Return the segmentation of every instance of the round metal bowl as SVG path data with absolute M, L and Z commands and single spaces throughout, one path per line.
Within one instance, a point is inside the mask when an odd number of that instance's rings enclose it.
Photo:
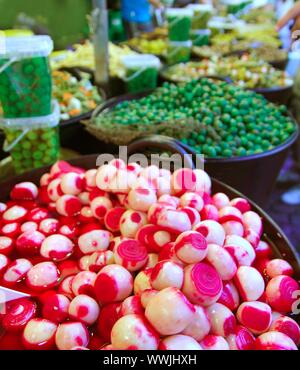
M 248 199 L 253 211 L 257 212 L 262 217 L 264 229 L 263 239 L 268 242 L 271 246 L 275 256 L 287 260 L 293 267 L 295 271 L 295 278 L 300 280 L 300 259 L 298 254 L 281 229 L 270 217 L 266 212 L 261 209 L 258 205 L 236 190 L 222 182 L 213 178 L 212 179 L 212 189 L 213 193 L 220 192 L 226 193 L 230 198 L 241 197 Z M 7 201 L 12 187 L 17 183 L 25 181 L 32 181 L 38 185 L 40 177 L 49 170 L 50 166 L 34 170 L 33 170 L 24 174 L 10 178 L 0 183 L 1 190 L 0 201 Z M 95 168 L 96 166 L 97 155 L 93 154 L 79 157 L 69 161 L 70 164 L 87 169 Z M 165 141 L 162 143 L 156 140 L 156 144 L 151 145 L 165 150 L 169 150 L 173 152 L 178 152 L 182 155 L 187 153 L 185 150 L 173 141 L 169 139 L 169 143 Z M 136 146 L 131 144 L 128 148 L 128 155 L 133 154 L 136 150 Z M 207 173 L 211 175 L 208 169 Z

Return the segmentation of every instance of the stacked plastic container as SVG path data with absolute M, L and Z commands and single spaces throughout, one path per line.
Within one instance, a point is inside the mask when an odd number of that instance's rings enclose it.
M 252 3 L 252 1 L 250 0 L 222 0 L 222 3 L 225 5 L 227 13 L 230 14 L 236 14 L 245 9 L 248 5 Z
M 27 37 L 0 37 L 0 100 L 3 112 L 0 121 L 0 128 L 4 130 L 6 138 L 4 149 L 11 154 L 16 173 L 21 173 L 31 169 L 54 163 L 57 159 L 59 154 L 59 138 L 58 127 L 60 114 L 58 104 L 51 101 L 52 93 L 52 80 L 48 57 L 53 49 L 53 42 L 49 36 L 29 36 Z
M 191 39 L 194 46 L 204 46 L 209 44 L 211 33 L 210 29 L 208 29 L 208 23 L 212 16 L 213 12 L 213 7 L 209 4 L 191 4 L 186 7 L 192 10 L 193 14 L 190 35 Z
M 139 55 L 127 55 L 122 58 L 122 62 L 126 71 L 126 75 L 124 79 L 126 83 L 128 92 L 133 93 L 141 92 L 149 89 L 153 89 L 157 87 L 158 75 L 158 71 L 160 67 L 160 60 L 155 56 L 151 54 L 143 54 Z
M 170 8 L 166 10 L 166 17 L 168 25 L 168 32 L 169 42 L 167 56 L 167 64 L 174 64 L 182 62 L 186 62 L 190 60 L 192 43 L 190 39 L 190 34 L 193 14 L 193 10 L 186 7 L 187 8 Z

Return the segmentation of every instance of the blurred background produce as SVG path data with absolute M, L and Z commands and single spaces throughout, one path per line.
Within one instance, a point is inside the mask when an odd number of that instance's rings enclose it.
M 219 59 L 215 57 L 209 60 L 205 60 L 198 62 L 181 63 L 167 68 L 161 74 L 171 81 L 176 82 L 187 82 L 203 76 L 213 76 L 228 77 L 236 84 L 242 87 L 251 89 L 260 88 L 270 88 L 290 86 L 293 84 L 292 79 L 283 71 L 276 69 L 269 64 L 256 58 L 255 55 L 244 54 L 243 56 L 236 55 Z
M 53 82 L 53 97 L 59 102 L 60 108 L 60 116 L 61 120 L 66 120 L 94 110 L 102 101 L 102 99 L 96 87 L 91 84 L 89 77 L 83 74 L 80 79 L 65 71 L 59 71 L 57 70 L 52 72 Z

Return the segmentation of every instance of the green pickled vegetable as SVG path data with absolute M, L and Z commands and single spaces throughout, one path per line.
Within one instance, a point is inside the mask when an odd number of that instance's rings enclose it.
M 49 115 L 51 112 L 51 104 L 52 84 L 50 70 L 47 57 L 36 57 L 34 58 L 28 58 L 17 61 L 8 66 L 0 75 L 0 99 L 2 106 L 4 118 L 14 118 L 35 117 Z M 7 63 L 7 59 L 0 59 L 0 67 Z
M 126 101 L 120 103 L 111 110 L 103 113 L 94 119 L 91 124 L 94 129 L 105 130 L 112 133 L 127 130 L 146 132 L 146 127 L 153 128 L 152 132 L 167 135 L 169 130 L 155 131 L 155 127 L 159 127 L 160 122 L 169 122 L 169 128 L 177 125 L 178 120 L 185 122 L 186 130 L 182 127 L 178 138 L 191 146 L 198 152 L 203 153 L 209 157 L 233 157 L 250 155 L 273 149 L 287 140 L 296 130 L 294 122 L 286 113 L 286 107 L 282 106 L 279 107 L 267 101 L 263 96 L 227 83 L 206 78 L 177 85 L 166 83 L 148 96 L 138 100 Z M 196 123 L 196 128 L 193 133 L 186 134 L 192 118 Z
M 57 161 L 59 153 L 59 147 L 60 149 L 58 127 L 54 127 L 52 128 L 43 128 L 32 130 L 22 137 L 12 148 L 10 152 L 13 162 L 15 170 L 17 174 L 25 172 L 34 168 L 38 168 L 44 165 L 50 165 Z M 19 138 L 23 131 L 20 130 L 6 129 L 5 131 L 7 144 L 11 145 Z

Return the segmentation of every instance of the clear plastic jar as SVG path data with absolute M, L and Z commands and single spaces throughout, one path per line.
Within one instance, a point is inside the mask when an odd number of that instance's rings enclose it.
M 47 36 L 29 36 L 27 37 L 1 37 L 0 60 L 0 99 L 3 110 L 3 114 L 5 118 L 14 118 L 37 117 L 51 114 L 51 105 L 52 83 L 51 74 L 48 57 L 53 48 L 53 44 L 51 38 Z
M 183 62 L 188 62 L 190 59 L 191 55 L 192 41 L 188 40 L 190 41 L 180 42 L 169 42 L 168 47 L 167 58 L 167 63 L 170 65 Z
M 59 120 L 60 116 L 58 104 L 56 102 L 53 107 L 53 113 L 50 115 L 41 117 L 16 119 L 4 119 L 0 120 L 0 126 L 4 131 L 6 138 L 4 149 L 5 151 L 10 153 L 16 174 L 20 174 L 29 170 L 51 164 L 57 161 L 59 154 L 60 145 L 59 140 Z
M 193 10 L 186 8 L 170 8 L 166 10 L 166 16 L 168 23 L 168 33 L 170 41 L 185 41 L 189 40 L 190 35 L 189 35 L 191 27 L 191 22 L 193 14 Z
M 122 62 L 125 68 L 126 72 L 125 82 L 126 82 L 128 92 L 133 93 L 144 91 L 148 89 L 153 89 L 157 87 L 158 73 L 160 66 L 160 60 L 156 56 L 149 54 L 144 54 L 142 55 L 130 55 L 122 57 Z
M 191 30 L 191 34 L 190 34 L 193 45 L 196 46 L 200 47 L 201 46 L 209 45 L 210 37 L 211 35 L 211 31 L 208 29 L 200 29 L 198 30 Z
M 206 29 L 209 21 L 212 16 L 213 12 L 213 7 L 209 4 L 189 4 L 187 7 L 193 11 L 192 23 L 191 25 L 192 29 L 196 30 L 201 29 Z

